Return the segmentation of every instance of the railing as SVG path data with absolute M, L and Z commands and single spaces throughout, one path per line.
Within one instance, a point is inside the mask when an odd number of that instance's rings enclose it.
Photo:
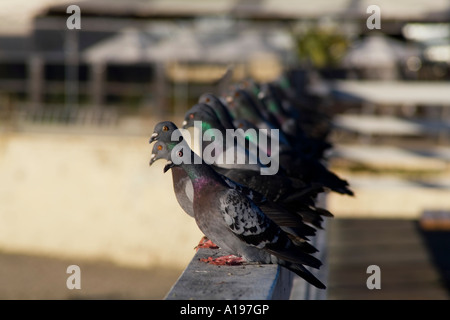
M 63 105 L 32 110 L 16 110 L 10 111 L 0 110 L 0 119 L 6 120 L 14 124 L 26 123 L 35 124 L 58 125 L 62 124 L 66 125 L 89 126 L 87 125 L 100 126 L 113 126 L 117 124 L 119 117 L 116 107 L 107 109 L 103 108 L 92 108 L 88 107 L 84 108 L 65 108 Z

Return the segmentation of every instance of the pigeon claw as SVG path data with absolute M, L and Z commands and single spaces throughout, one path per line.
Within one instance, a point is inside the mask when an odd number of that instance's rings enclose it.
M 230 266 L 241 265 L 244 263 L 244 259 L 242 257 L 238 257 L 234 255 L 226 255 L 228 256 L 224 256 L 216 258 L 209 257 L 200 259 L 200 261 L 210 264 L 215 265 L 228 265 Z
M 205 236 L 200 240 L 200 241 L 198 244 L 195 248 L 196 252 L 199 249 L 203 248 L 204 249 L 217 249 L 220 248 Z

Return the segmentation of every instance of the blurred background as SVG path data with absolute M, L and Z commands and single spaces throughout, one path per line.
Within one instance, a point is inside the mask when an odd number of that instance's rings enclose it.
M 422 291 L 411 298 L 448 298 L 450 272 L 448 231 L 450 222 L 450 6 L 449 0 L 421 1 L 318 0 L 314 1 L 234 0 L 93 0 L 89 1 L 39 0 L 0 0 L 0 299 L 58 299 L 79 298 L 162 299 L 194 255 L 194 248 L 202 236 L 194 222 L 179 208 L 173 193 L 171 175 L 162 173 L 163 162 L 148 167 L 151 150 L 148 141 L 155 123 L 161 120 L 171 120 L 179 124 L 183 115 L 204 92 L 223 93 L 220 78 L 231 67 L 233 83 L 250 79 L 260 82 L 277 80 L 288 70 L 295 70 L 309 92 L 317 97 L 334 117 L 333 148 L 329 155 L 329 167 L 350 182 L 357 197 L 328 194 L 327 207 L 336 216 L 330 223 L 330 298 L 379 298 L 381 294 L 353 295 L 365 285 L 365 266 L 383 262 L 394 282 L 386 298 L 404 298 L 416 289 Z M 68 290 L 66 268 L 72 264 L 80 265 L 82 273 L 82 290 Z M 67 7 L 74 4 L 81 8 L 81 29 L 67 29 Z M 375 3 L 381 9 L 381 29 L 369 29 L 367 8 Z M 404 271 L 417 263 L 432 274 L 417 282 L 417 274 L 404 275 Z M 357 255 L 367 257 L 371 247 L 375 255 L 371 262 L 355 260 Z M 408 257 L 402 253 L 423 250 L 423 256 Z M 385 251 L 398 243 L 401 253 Z M 355 243 L 367 245 L 356 249 Z

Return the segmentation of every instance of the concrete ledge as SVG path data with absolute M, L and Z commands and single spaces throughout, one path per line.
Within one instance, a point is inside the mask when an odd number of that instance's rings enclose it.
M 277 265 L 265 264 L 250 264 L 238 266 L 220 266 L 212 265 L 199 261 L 199 259 L 210 257 L 216 258 L 227 254 L 219 249 L 200 249 L 195 255 L 190 263 L 167 295 L 165 300 L 266 300 L 289 299 L 292 286 L 292 281 L 295 274 L 284 268 Z
M 285 268 L 277 265 L 267 264 L 250 264 L 238 266 L 216 266 L 199 261 L 199 259 L 210 257 L 216 258 L 226 254 L 220 249 L 200 249 L 166 296 L 165 300 L 294 300 L 313 300 L 326 299 L 326 290 L 318 289 Z M 311 243 L 319 249 L 317 256 L 323 263 L 323 267 L 319 270 L 308 268 L 312 273 L 324 283 L 327 284 L 328 268 L 326 258 L 327 254 L 326 245 L 326 230 L 318 230 L 317 235 L 311 239 Z

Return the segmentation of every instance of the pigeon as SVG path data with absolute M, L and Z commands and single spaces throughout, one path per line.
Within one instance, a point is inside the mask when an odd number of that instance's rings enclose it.
M 267 167 L 259 161 L 257 150 L 246 145 L 245 139 L 235 139 L 232 134 L 227 128 L 223 126 L 220 120 L 213 109 L 209 105 L 202 103 L 198 103 L 186 112 L 185 118 L 183 122 L 183 128 L 195 127 L 195 121 L 201 122 L 201 135 L 199 143 L 201 142 L 203 158 L 210 155 L 209 150 L 214 150 L 214 154 L 209 162 L 214 162 L 215 165 L 225 168 L 236 168 L 252 170 L 260 172 L 262 168 Z M 233 157 L 230 162 L 227 158 L 227 154 L 232 151 Z M 227 143 L 232 142 L 229 146 Z
M 348 182 L 342 179 L 332 172 L 327 169 L 319 160 L 312 155 L 308 155 L 294 149 L 287 150 L 285 148 L 283 151 L 273 155 L 271 165 L 275 166 L 281 171 L 286 172 L 288 176 L 293 177 L 312 184 L 318 183 L 327 188 L 342 194 L 353 195 L 353 191 L 350 190 Z M 182 127 L 187 128 L 193 126 L 195 121 L 201 121 L 202 125 L 202 133 L 209 129 L 215 129 L 221 132 L 221 137 L 225 136 L 228 138 L 226 131 L 212 108 L 205 104 L 200 103 L 193 106 L 190 110 L 186 112 L 185 119 Z M 239 149 L 235 149 L 234 156 L 234 160 L 232 164 L 214 162 L 218 166 L 227 169 L 244 169 L 257 171 L 261 172 L 262 165 L 260 160 L 255 164 L 249 164 L 249 159 L 255 159 L 249 157 L 255 154 L 251 153 L 241 145 Z M 245 163 L 237 164 L 237 158 L 239 153 L 244 153 Z M 202 141 L 203 151 L 212 142 L 203 140 Z M 226 150 L 226 144 L 224 138 L 222 141 L 222 148 L 217 148 L 220 150 Z M 211 138 L 207 140 L 215 140 Z
M 328 217 L 334 216 L 327 210 L 315 207 L 315 200 L 318 194 L 323 191 L 323 187 L 319 183 L 311 182 L 305 183 L 299 179 L 284 175 L 281 170 L 274 175 L 266 176 L 262 175 L 257 171 L 247 167 L 247 165 L 238 165 L 224 166 L 214 163 L 212 165 L 214 169 L 225 176 L 262 194 L 269 199 L 278 203 L 282 203 L 287 209 L 302 215 L 305 220 L 318 228 L 322 228 L 323 216 Z M 191 126 L 194 120 L 202 120 L 202 128 L 222 128 L 221 133 L 224 128 L 218 125 L 219 120 L 214 115 L 210 108 L 202 104 L 198 104 L 186 113 L 184 124 L 184 128 Z M 289 199 L 286 198 L 289 194 Z
M 330 108 L 326 108 L 330 102 L 325 94 L 319 94 L 313 90 L 314 86 L 314 82 L 319 82 L 313 79 L 314 77 L 318 78 L 317 74 L 313 74 L 309 71 L 297 69 L 293 69 L 287 71 L 279 78 L 277 82 L 291 102 L 298 113 L 301 120 L 299 123 L 304 132 L 307 132 L 309 136 L 324 141 L 331 131 L 331 117 L 327 112 Z
M 254 189 L 277 202 L 277 198 L 273 199 L 273 193 L 268 194 L 269 190 L 265 191 L 263 190 L 268 185 L 274 189 L 278 188 L 278 192 L 274 190 L 271 192 L 276 192 L 281 195 L 286 191 L 291 193 L 294 192 L 292 181 L 302 181 L 292 174 L 286 176 L 284 167 L 287 164 L 290 171 L 293 163 L 297 163 L 306 156 L 299 154 L 293 150 L 283 150 L 271 157 L 272 161 L 276 161 L 278 157 L 283 161 L 284 165 L 280 167 L 272 180 L 265 180 L 258 173 L 257 177 L 255 172 L 248 171 L 246 166 L 235 166 L 229 167 L 217 166 L 215 169 L 226 176 L 238 182 Z M 201 128 L 215 128 L 222 132 L 224 131 L 224 128 L 218 124 L 220 120 L 217 115 L 212 112 L 208 107 L 203 104 L 198 104 L 186 113 L 184 124 L 184 128 L 191 127 L 194 120 L 201 120 L 204 124 Z M 315 221 L 315 225 L 319 227 L 321 220 L 320 215 L 332 216 L 327 210 L 318 209 L 313 215 L 309 215 L 308 221 Z M 299 178 L 309 177 L 308 182 L 301 182 L 304 184 L 313 185 L 317 188 L 324 185 L 319 179 L 315 180 L 304 174 Z M 297 206 L 297 211 L 301 211 L 307 214 L 313 206 L 314 202 L 310 203 L 309 207 L 304 206 L 304 200 L 299 206 L 299 202 L 295 203 Z M 305 169 L 306 173 L 310 167 L 314 164 L 320 170 L 326 170 L 326 168 L 316 164 L 314 160 L 307 159 L 303 159 L 303 163 L 313 163 Z M 295 208 L 293 202 L 290 209 Z M 282 187 L 287 185 L 287 190 Z M 209 94 L 209 100 L 213 99 Z M 207 99 L 202 99 L 207 103 Z M 331 172 L 329 175 L 333 175 Z
M 279 124 L 275 121 L 277 120 L 263 108 L 259 105 L 257 100 L 249 93 L 245 90 L 237 88 L 227 96 L 227 106 L 230 112 L 235 119 L 244 119 L 251 122 L 259 129 L 267 129 L 270 134 L 270 129 L 281 129 Z M 289 139 L 282 130 L 279 133 L 279 142 L 280 146 L 290 147 Z
M 293 113 L 289 114 L 283 109 L 283 101 L 276 91 L 274 87 L 270 83 L 266 83 L 261 86 L 261 90 L 258 97 L 263 103 L 268 112 L 275 118 L 281 129 L 290 138 L 291 143 L 293 138 L 297 138 L 299 134 L 304 134 L 300 132 L 297 123 L 298 118 L 295 118 Z
M 280 124 L 282 129 L 290 139 L 291 144 L 305 154 L 311 154 L 317 158 L 322 158 L 325 150 L 331 148 L 331 144 L 322 138 L 320 139 L 310 136 L 307 133 L 302 126 L 302 122 L 305 118 L 300 116 L 298 110 L 294 106 L 294 101 L 288 98 L 287 93 L 274 83 L 266 83 L 261 86 L 261 90 L 258 98 L 263 101 L 271 114 L 273 114 Z
M 308 152 L 308 147 L 313 151 L 318 143 L 317 141 L 308 141 L 307 136 L 297 136 L 295 144 L 292 143 L 284 144 L 283 152 L 279 152 L 279 165 L 289 176 L 296 177 L 306 182 L 313 182 L 320 183 L 327 188 L 338 193 L 353 196 L 353 192 L 349 187 L 349 183 L 339 177 L 334 173 L 328 170 L 321 162 L 319 157 L 317 157 L 317 152 Z M 266 126 L 264 125 L 274 126 L 274 124 L 263 119 L 260 113 L 256 112 L 250 112 L 255 110 L 250 103 L 242 103 L 245 90 L 239 90 L 235 92 L 238 93 L 237 97 L 240 101 L 239 108 L 233 105 L 235 99 L 229 100 L 228 106 L 232 106 L 233 110 L 239 110 L 245 115 L 251 115 L 251 123 L 258 123 L 257 126 Z M 329 147 L 328 143 L 323 143 L 325 149 Z M 283 128 L 280 128 L 280 132 L 283 133 Z M 249 99 L 244 100 L 249 102 Z M 280 139 L 280 145 L 282 144 Z
M 275 202 L 283 202 L 285 199 L 287 203 L 292 203 L 299 208 L 300 204 L 294 200 L 301 199 L 306 203 L 308 197 L 316 196 L 321 189 L 317 186 L 307 186 L 300 181 L 291 179 L 287 177 L 275 175 L 273 176 L 264 176 L 257 174 L 251 170 L 225 169 L 212 165 L 215 170 L 233 180 L 250 188 L 255 189 L 265 197 L 270 199 Z M 172 133 L 179 128 L 171 121 L 164 121 L 155 125 L 154 132 L 151 137 L 149 142 L 160 141 L 166 144 L 165 151 L 161 149 L 159 153 L 154 152 L 150 161 L 150 166 L 157 160 L 163 158 L 169 161 L 171 149 L 182 140 L 178 139 L 172 140 Z M 173 185 L 178 202 L 185 212 L 193 216 L 192 204 L 193 196 L 192 186 L 185 172 L 176 166 L 172 171 Z
M 205 104 L 211 107 L 214 111 L 217 117 L 225 129 L 237 129 L 233 122 L 233 118 L 229 111 L 226 107 L 222 100 L 216 96 L 210 93 L 203 93 L 199 98 L 198 103 Z
M 190 216 L 192 217 L 194 216 L 192 204 L 193 202 L 193 191 L 192 184 L 189 179 L 184 170 L 179 167 L 175 167 L 171 170 L 172 172 L 172 178 L 174 191 L 177 201 L 182 209 Z M 149 141 L 150 144 L 159 139 L 163 139 L 163 141 L 171 141 L 171 135 L 177 128 L 173 123 L 169 121 L 164 121 L 166 122 L 161 122 L 156 125 Z M 156 159 L 153 156 L 150 161 L 150 165 L 152 165 Z
M 253 200 L 253 192 L 245 193 L 234 187 L 190 149 L 183 138 L 170 153 L 171 158 L 164 167 L 164 172 L 177 166 L 184 170 L 193 184 L 194 196 L 193 207 L 195 220 L 200 230 L 212 241 L 229 254 L 236 257 L 224 259 L 229 262 L 238 261 L 265 263 L 276 263 L 289 269 L 318 288 L 325 289 L 325 285 L 304 267 L 320 268 L 322 262 L 311 254 L 313 247 L 308 243 L 294 238 L 269 217 Z M 162 145 L 159 140 L 154 146 L 154 152 L 151 158 L 156 160 L 158 152 L 162 151 Z
M 172 168 L 172 175 L 173 187 L 176 198 L 180 206 L 189 216 L 194 217 L 193 206 L 193 188 L 192 183 L 184 170 L 179 167 Z M 174 146 L 178 142 L 171 142 L 172 133 L 178 128 L 172 122 L 168 121 L 158 123 L 155 127 L 154 131 L 149 141 L 150 144 L 159 139 L 170 142 Z M 200 248 L 209 248 L 214 249 L 219 248 L 215 244 L 204 236 L 196 247 L 197 251 Z M 152 165 L 155 161 L 159 159 L 156 152 L 153 152 L 149 164 Z M 157 145 L 155 145 L 156 150 L 161 151 Z M 169 155 L 167 155 L 165 159 L 169 159 Z M 160 154 L 164 154 L 163 150 Z
M 244 137 L 249 144 L 249 152 L 254 152 L 253 156 L 257 157 L 260 152 L 264 152 L 267 156 L 275 156 L 275 152 L 280 153 L 279 146 L 277 151 L 272 149 L 271 137 L 267 135 L 267 132 L 263 131 L 258 131 L 258 128 L 250 124 L 250 122 L 244 119 L 233 119 L 229 111 L 222 100 L 212 94 L 206 93 L 200 96 L 199 103 L 204 103 L 212 108 L 217 118 L 225 129 L 235 130 L 236 133 Z M 258 133 L 254 135 L 250 134 L 246 134 L 248 129 L 253 130 Z M 260 137 L 267 142 L 265 146 L 259 143 Z M 243 123 L 246 123 L 245 129 Z
M 265 213 L 286 231 L 296 238 L 303 239 L 299 241 L 307 240 L 307 236 L 315 235 L 316 230 L 304 223 L 312 222 L 313 227 L 321 228 L 319 221 L 322 221 L 320 216 L 316 217 L 310 221 L 303 219 L 304 213 L 296 204 L 295 210 L 290 211 L 283 205 L 277 204 L 257 191 L 238 183 L 219 173 L 222 179 L 231 187 L 238 190 L 240 192 L 251 196 L 254 202 L 263 209 Z M 172 157 L 172 152 L 178 144 L 177 142 L 165 142 L 158 140 L 153 147 L 150 163 L 151 164 L 160 159 L 171 161 Z M 175 191 L 176 193 L 194 189 L 190 185 L 189 188 L 181 189 Z M 187 185 L 192 184 L 189 179 L 186 183 Z M 312 216 L 314 213 L 311 209 L 309 213 Z M 309 197 L 305 191 L 305 198 Z M 310 217 L 306 215 L 308 219 Z
M 332 213 L 325 209 L 317 207 L 315 204 L 317 195 L 324 190 L 319 185 L 306 185 L 300 181 L 280 175 L 264 176 L 257 174 L 253 171 L 249 170 L 235 169 L 225 169 L 212 165 L 211 166 L 214 170 L 221 174 L 225 180 L 229 179 L 241 185 L 241 189 L 246 187 L 254 193 L 260 195 L 260 199 L 264 198 L 276 204 L 278 212 L 283 211 L 291 216 L 300 216 L 304 222 L 316 228 L 321 229 L 325 217 L 333 217 Z M 159 159 L 163 159 L 170 160 L 170 153 L 175 146 L 180 140 L 172 141 L 172 134 L 178 127 L 172 122 L 168 121 L 164 121 L 157 124 L 152 135 L 151 141 L 158 141 L 164 143 L 160 145 L 155 145 L 151 160 L 150 165 Z M 174 191 L 178 202 L 185 212 L 192 216 L 192 185 L 184 171 L 179 172 L 179 168 L 175 166 L 176 174 L 172 172 Z M 259 201 L 257 205 L 263 205 L 267 207 L 267 202 Z M 306 235 L 313 235 L 315 232 L 308 230 Z M 272 204 L 270 210 L 276 206 Z M 160 150 L 154 149 L 161 148 Z
M 271 112 L 273 112 L 281 124 L 289 123 L 288 127 L 281 127 L 284 132 L 292 130 L 286 134 L 291 137 L 290 141 L 293 148 L 292 153 L 286 152 L 280 155 L 280 164 L 288 173 L 306 181 L 320 181 L 325 186 L 336 192 L 353 196 L 353 191 L 350 190 L 348 182 L 342 179 L 332 172 L 327 169 L 321 162 L 323 158 L 324 151 L 330 148 L 331 144 L 326 141 L 322 138 L 321 139 L 307 135 L 300 125 L 293 129 L 293 122 L 286 110 L 290 108 L 283 108 L 283 104 L 282 100 L 286 101 L 287 97 L 281 89 L 273 84 L 265 84 L 261 86 L 261 95 L 262 99 L 267 99 L 271 107 Z M 302 117 L 298 117 L 297 122 L 299 125 L 303 121 Z M 289 104 L 294 101 L 287 101 Z M 292 118 L 295 115 L 291 114 Z
M 258 85 L 253 81 L 249 80 L 245 81 L 241 87 L 257 98 L 261 102 L 255 104 L 261 110 L 272 119 L 271 123 L 278 123 L 279 127 L 288 137 L 290 142 L 294 148 L 302 147 L 302 150 L 310 149 L 320 155 L 331 146 L 325 139 L 330 130 L 330 119 L 323 112 L 319 112 L 314 106 L 307 107 L 299 102 L 302 98 L 297 96 L 287 77 L 283 75 L 275 82 L 265 83 Z M 314 136 L 308 133 L 318 131 L 323 133 L 319 136 Z M 311 141 L 306 141 L 299 136 L 307 136 Z

